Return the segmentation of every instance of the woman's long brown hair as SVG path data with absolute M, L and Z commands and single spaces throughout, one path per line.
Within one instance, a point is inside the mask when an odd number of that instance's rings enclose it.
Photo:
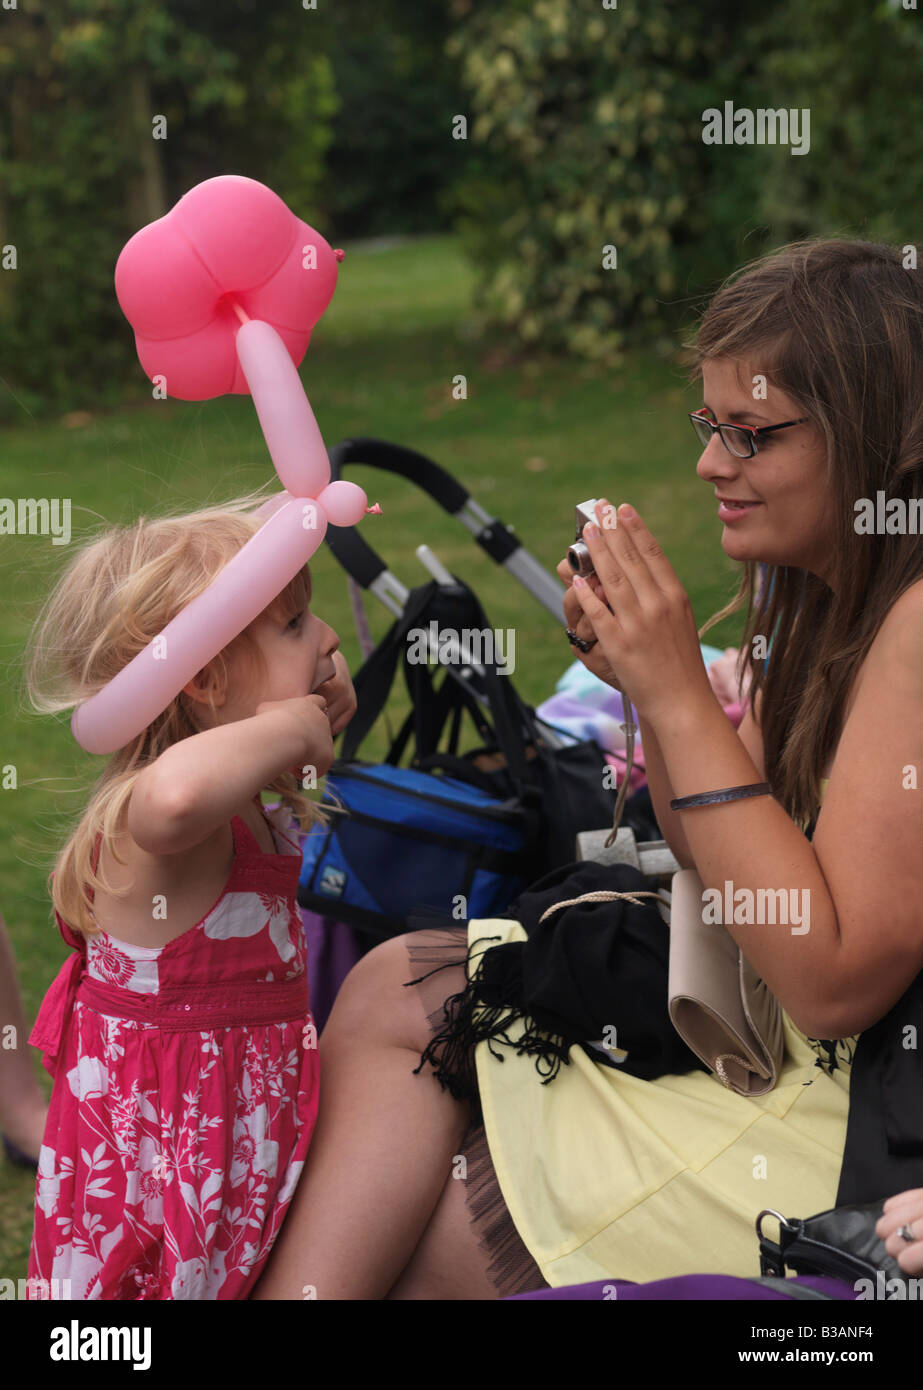
M 855 240 L 814 238 L 793 243 L 742 268 L 722 286 L 706 310 L 692 344 L 694 381 L 707 360 L 756 363 L 769 382 L 789 395 L 823 434 L 833 538 L 831 585 L 803 569 L 744 562 L 738 594 L 700 629 L 699 638 L 720 620 L 746 606 L 747 620 L 741 647 L 740 673 L 750 670 L 750 708 L 762 689 L 761 722 L 767 776 L 775 796 L 795 820 L 806 821 L 817 812 L 822 773 L 841 735 L 848 697 L 857 672 L 883 622 L 898 598 L 923 575 L 923 545 L 909 524 L 906 534 L 856 534 L 855 503 L 862 498 L 904 499 L 908 519 L 913 517 L 912 500 L 923 498 L 923 283 L 914 250 Z M 753 639 L 759 633 L 773 641 L 769 660 L 753 657 Z

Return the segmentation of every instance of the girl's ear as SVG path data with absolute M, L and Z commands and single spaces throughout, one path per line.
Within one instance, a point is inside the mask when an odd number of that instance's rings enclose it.
M 207 666 L 201 669 L 194 678 L 183 687 L 183 692 L 193 700 L 210 708 L 219 707 L 225 703 L 227 693 L 226 683 L 222 678 L 217 663 L 211 661 Z

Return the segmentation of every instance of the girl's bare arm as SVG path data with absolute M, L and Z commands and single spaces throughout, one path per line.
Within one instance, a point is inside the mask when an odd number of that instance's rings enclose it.
M 332 736 L 322 697 L 312 695 L 265 705 L 252 717 L 204 731 L 172 746 L 138 777 L 131 797 L 127 822 L 128 833 L 140 848 L 153 855 L 177 854 L 201 844 L 280 772 L 312 763 L 321 777 L 333 760 Z

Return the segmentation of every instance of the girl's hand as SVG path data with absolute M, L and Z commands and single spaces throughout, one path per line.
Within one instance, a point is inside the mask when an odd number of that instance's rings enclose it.
M 876 1225 L 876 1233 L 884 1242 L 888 1253 L 895 1257 L 902 1270 L 907 1274 L 914 1275 L 923 1273 L 923 1188 L 906 1191 L 888 1198 L 884 1203 L 883 1214 Z M 912 1244 L 897 1233 L 901 1227 L 907 1227 L 915 1238 Z
M 349 723 L 357 709 L 357 699 L 345 658 L 338 651 L 333 653 L 333 660 L 338 673 L 322 684 L 315 693 L 327 700 L 327 713 L 334 738 Z
M 303 764 L 313 766 L 318 777 L 323 776 L 328 770 L 334 759 L 333 736 L 329 721 L 326 701 L 319 693 L 280 701 L 264 702 L 258 705 L 255 713 L 259 715 L 271 711 L 280 711 L 296 730 L 302 746 L 299 764 L 289 769 L 300 779 L 303 775 Z
M 583 532 L 602 591 L 574 577 L 573 590 L 599 644 L 587 654 L 607 663 L 637 709 L 652 725 L 689 700 L 714 699 L 702 657 L 691 601 L 664 553 L 639 517 L 630 518 L 602 498 L 595 508 L 599 526 L 595 537 L 590 526 Z

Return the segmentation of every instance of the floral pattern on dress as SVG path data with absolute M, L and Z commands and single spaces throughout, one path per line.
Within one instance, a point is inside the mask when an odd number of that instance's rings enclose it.
M 69 1280 L 72 1299 L 245 1299 L 269 1256 L 302 1170 L 316 1119 L 319 1090 L 319 1057 L 316 1046 L 305 1046 L 312 1014 L 267 1024 L 176 1030 L 134 1017 L 105 1013 L 75 997 L 58 1061 L 36 1183 L 35 1220 L 28 1272 L 30 1279 Z M 87 943 L 87 974 L 130 997 L 138 967 L 156 969 L 157 990 L 178 986 L 253 990 L 254 982 L 299 978 L 307 969 L 304 931 L 295 895 L 301 860 L 297 849 L 266 856 L 243 821 L 235 817 L 235 861 L 223 896 L 205 919 L 158 951 L 133 946 L 104 935 Z
M 105 932 L 90 938 L 87 943 L 87 974 L 108 984 L 115 984 L 129 989 L 136 993 L 157 994 L 159 986 L 159 976 L 157 959 L 159 952 L 151 948 L 141 948 L 117 942 Z
M 269 937 L 283 962 L 290 962 L 297 952 L 289 931 L 289 905 L 282 895 L 265 892 L 237 893 L 233 899 L 226 899 L 210 916 L 204 927 L 205 934 L 214 940 L 227 940 L 233 937 L 247 938 L 268 929 Z

